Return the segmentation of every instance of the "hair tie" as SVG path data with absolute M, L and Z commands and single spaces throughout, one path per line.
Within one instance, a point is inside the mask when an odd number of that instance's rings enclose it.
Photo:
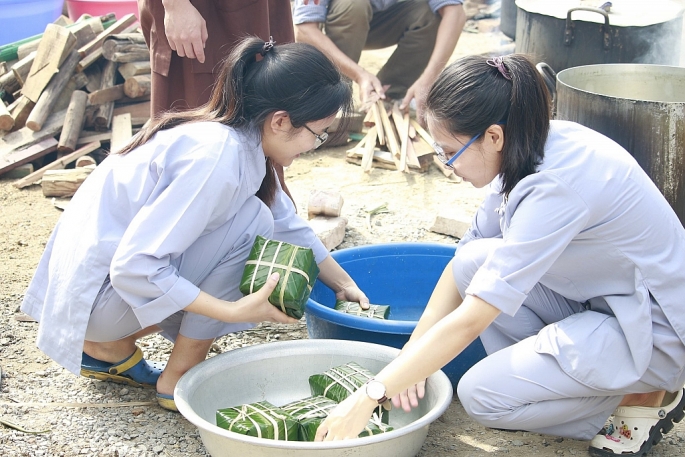
M 272 36 L 269 36 L 269 41 L 265 42 L 261 51 L 260 52 L 261 56 L 263 56 L 272 49 L 275 43 L 273 40 Z
M 504 78 L 510 81 L 512 80 L 511 76 L 503 61 L 503 57 L 499 56 L 486 60 L 487 65 L 496 68 L 501 74 Z

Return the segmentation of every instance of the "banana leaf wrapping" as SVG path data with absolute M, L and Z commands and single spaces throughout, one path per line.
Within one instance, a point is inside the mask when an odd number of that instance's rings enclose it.
M 258 291 L 264 286 L 269 276 L 275 272 L 281 273 L 278 284 L 269 297 L 269 302 L 291 317 L 299 319 L 303 316 L 306 304 L 319 271 L 312 249 L 302 247 L 283 242 L 266 239 L 258 235 L 253 245 L 244 270 L 239 289 L 245 295 Z
M 370 304 L 370 305 L 368 310 L 364 310 L 359 303 L 341 300 L 337 300 L 334 309 L 341 312 L 357 316 L 379 319 L 387 319 L 389 314 L 390 308 L 388 305 L 382 305 Z
M 338 403 L 345 399 L 374 376 L 372 372 L 354 362 L 345 363 L 347 364 L 332 368 L 320 374 L 316 374 L 309 377 L 310 389 L 312 396 L 322 395 Z M 384 423 L 388 422 L 389 412 L 379 405 L 377 412 L 382 418 Z
M 230 431 L 260 438 L 288 441 L 298 441 L 298 422 L 281 409 L 266 401 L 216 410 L 216 425 Z
M 318 428 L 328 415 L 332 409 L 336 407 L 337 403 L 325 397 L 319 396 L 313 396 L 287 404 L 281 408 L 299 422 L 298 441 L 314 441 L 316 434 Z M 365 428 L 360 434 L 359 437 L 374 435 L 393 430 L 393 427 L 385 424 L 379 419 L 377 413 L 375 413 Z

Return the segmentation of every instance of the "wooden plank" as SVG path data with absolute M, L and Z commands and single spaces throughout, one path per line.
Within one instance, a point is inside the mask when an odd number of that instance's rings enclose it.
M 57 140 L 51 137 L 49 137 L 25 149 L 0 156 L 0 175 L 10 171 L 35 160 L 57 149 Z
M 8 131 L 12 129 L 14 125 L 14 119 L 7 108 L 2 100 L 0 98 L 0 130 Z
M 127 113 L 131 115 L 131 122 L 133 126 L 138 126 L 142 125 L 150 119 L 151 105 L 149 101 L 144 102 L 132 104 L 119 106 L 114 108 L 113 113 L 114 117 L 121 114 Z
M 430 135 L 416 120 L 412 119 L 411 118 L 410 124 L 414 127 L 416 131 L 426 142 L 432 149 L 434 142 L 433 138 Z
M 49 137 L 53 137 L 60 132 L 63 126 L 66 114 L 66 110 L 51 114 L 48 118 L 41 131 L 36 132 L 24 127 L 16 131 L 5 135 L 0 141 L 0 157 L 8 153 L 25 148 L 41 141 Z
M 131 118 L 130 113 L 125 113 L 113 117 L 112 122 L 112 135 L 110 152 L 115 153 L 124 147 L 130 140 L 133 135 L 132 131 Z
M 43 91 L 30 114 L 25 125 L 35 131 L 39 131 L 42 127 L 62 91 L 66 86 L 70 79 L 79 60 L 79 55 L 74 49 L 60 67 L 58 72 L 50 81 Z
M 398 170 L 403 170 L 400 166 L 400 160 L 399 162 L 400 152 L 400 147 L 395 131 L 395 129 L 390 120 L 387 113 L 385 107 L 382 102 L 379 105 L 379 113 L 383 124 L 384 132 L 389 151 L 391 152 L 393 157 L 396 162 L 396 166 Z
M 74 47 L 76 42 L 76 37 L 66 28 L 52 24 L 48 24 L 41 40 L 34 60 L 25 83 L 22 89 L 22 94 L 27 96 L 32 101 L 37 102 L 42 92 Z
M 373 113 L 374 124 L 375 124 L 377 131 L 378 141 L 380 145 L 385 145 L 385 137 L 383 125 L 380 115 L 379 106 L 383 102 L 379 100 L 373 105 L 371 109 Z
M 137 61 L 133 62 L 125 63 L 119 66 L 118 70 L 120 74 L 125 80 L 133 76 L 143 75 L 151 73 L 151 65 L 149 60 L 144 61 Z
M 119 84 L 114 86 L 103 89 L 97 90 L 89 94 L 88 95 L 88 102 L 92 105 L 97 105 L 105 103 L 119 100 L 125 96 L 124 89 L 124 84 Z
M 367 133 L 367 141 L 364 148 L 361 163 L 362 170 L 365 172 L 369 172 L 372 168 L 373 164 L 373 153 L 375 148 L 377 136 L 376 127 L 372 126 Z
M 78 51 L 82 59 L 93 52 L 97 49 L 101 49 L 103 43 L 106 38 L 112 35 L 120 33 L 138 20 L 134 14 L 127 14 L 101 33 L 92 41 L 78 49 Z
M 407 165 L 409 166 L 420 167 L 421 165 L 416 154 L 416 152 L 414 148 L 414 141 L 410 138 L 408 142 L 407 143 Z
M 60 154 L 66 154 L 75 151 L 77 141 L 79 137 L 85 121 L 85 111 L 88 97 L 85 91 L 74 91 L 69 105 L 67 111 L 63 128 L 59 139 L 58 150 Z
M 96 142 L 111 141 L 111 131 L 105 132 L 98 132 L 82 130 L 81 135 L 77 141 L 76 147 L 84 145 L 92 142 Z
M 411 140 L 409 137 L 409 125 L 410 127 L 409 118 L 409 114 L 405 112 L 403 119 L 402 125 L 403 129 L 399 134 L 401 139 L 400 158 L 400 170 L 405 171 L 407 168 L 407 162 L 408 144 Z
M 101 130 L 108 130 L 111 124 L 114 106 L 114 102 L 108 102 L 97 106 L 94 116 L 94 120 L 93 122 L 96 129 Z M 102 77 L 100 89 L 101 90 L 114 86 L 117 64 L 116 62 L 107 61 L 102 71 Z
M 41 185 L 44 197 L 69 197 L 73 196 L 80 186 L 86 179 L 92 171 L 93 167 L 80 167 L 80 168 L 57 170 L 50 170 L 46 171 L 41 179 Z
M 102 49 L 100 48 L 95 50 L 83 58 L 78 64 L 76 70 L 78 72 L 82 72 L 89 68 L 97 61 L 102 58 Z
M 72 153 L 45 166 L 28 176 L 13 183 L 13 186 L 17 188 L 22 188 L 35 183 L 40 180 L 46 171 L 63 168 L 70 163 L 82 156 L 90 153 L 100 147 L 100 142 L 92 142 Z

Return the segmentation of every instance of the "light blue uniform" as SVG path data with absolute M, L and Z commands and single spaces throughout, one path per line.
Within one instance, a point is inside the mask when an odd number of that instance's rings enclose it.
M 248 252 L 257 233 L 313 249 L 318 263 L 327 258 L 328 252 L 305 221 L 296 215 L 293 204 L 280 188 L 270 209 L 254 197 L 266 173 L 264 154 L 257 136 L 213 122 L 188 124 L 158 133 L 147 143 L 125 155 L 111 155 L 98 166 L 83 184 L 56 225 L 23 301 L 22 310 L 39 321 L 38 348 L 73 373 L 79 373 L 83 343 L 92 310 L 107 303 L 127 303 L 141 328 L 160 324 L 171 338 L 180 331 L 184 336 L 209 338 L 246 328 L 252 324 L 227 324 L 183 311 L 203 290 L 222 299 L 235 300 L 242 296 L 237 289 Z
M 685 382 L 685 232 L 675 213 L 637 162 L 615 142 L 581 125 L 553 120 L 542 163 L 536 172 L 517 183 L 506 202 L 498 192 L 499 180 L 494 182 L 469 231 L 459 243 L 452 269 L 461 293 L 477 296 L 503 312 L 482 336 L 487 352 L 496 354 L 480 362 L 463 379 L 458 392 L 468 412 L 486 425 L 590 439 L 618 404 L 623 394 L 661 390 L 678 391 Z

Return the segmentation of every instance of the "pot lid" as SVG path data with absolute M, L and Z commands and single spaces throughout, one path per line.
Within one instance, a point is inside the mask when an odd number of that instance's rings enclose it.
M 620 27 L 641 26 L 646 26 L 663 23 L 683 16 L 683 6 L 671 0 L 612 0 L 609 12 L 609 21 L 611 25 Z M 576 7 L 586 7 L 597 8 L 607 2 L 603 0 L 516 0 L 516 5 L 525 11 L 554 17 L 566 20 L 569 10 Z M 574 11 L 571 18 L 575 21 L 580 21 L 600 23 L 604 23 L 604 16 L 596 12 L 582 11 Z

